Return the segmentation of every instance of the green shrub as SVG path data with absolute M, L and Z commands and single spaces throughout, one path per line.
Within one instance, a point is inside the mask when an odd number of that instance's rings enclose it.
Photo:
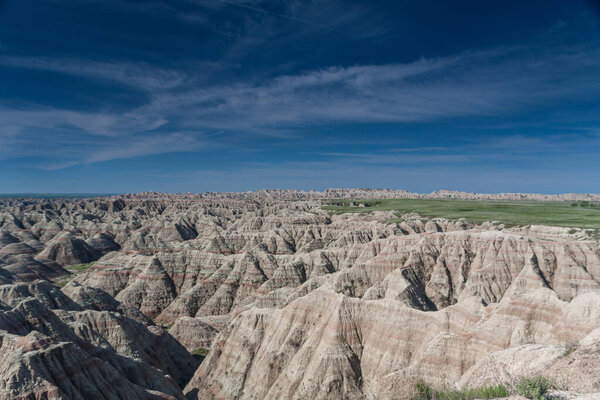
M 417 394 L 417 398 L 423 400 L 428 400 L 433 399 L 433 391 L 429 385 L 421 381 L 420 381 L 415 384 L 415 389 Z
M 529 378 L 523 378 L 517 383 L 515 387 L 518 393 L 523 396 L 529 399 L 534 400 L 545 400 L 547 392 L 554 387 L 554 386 L 550 380 L 544 377 L 540 376 L 536 376 Z
M 192 355 L 206 357 L 208 354 L 209 353 L 209 349 L 204 348 L 200 347 L 195 349 L 191 352 Z
M 459 390 L 451 389 L 442 389 L 438 390 L 432 388 L 427 384 L 421 381 L 415 385 L 418 400 L 464 400 L 487 399 L 492 399 L 506 397 L 510 394 L 504 385 L 493 385 L 476 388 L 472 388 Z

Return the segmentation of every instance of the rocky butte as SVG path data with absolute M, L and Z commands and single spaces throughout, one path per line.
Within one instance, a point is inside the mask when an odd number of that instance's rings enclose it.
M 331 199 L 406 199 L 600 201 L 600 195 L 482 194 L 442 191 L 426 195 L 382 189 L 331 189 L 323 192 L 269 191 L 238 193 L 168 194 L 156 192 L 84 199 L 0 199 L 0 399 L 390 399 L 433 398 L 431 392 L 503 386 L 509 394 L 526 394 L 522 383 L 543 379 L 553 397 L 567 399 L 591 399 L 600 397 L 600 244 L 597 236 L 573 227 L 537 225 L 509 226 L 498 222 L 473 223 L 463 219 L 432 218 L 388 210 L 332 213 L 323 207 Z

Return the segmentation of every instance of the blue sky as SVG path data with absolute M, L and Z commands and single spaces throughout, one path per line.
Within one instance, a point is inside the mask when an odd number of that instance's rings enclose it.
M 0 193 L 37 192 L 240 191 L 268 188 L 321 189 L 332 187 L 386 187 L 425 192 L 442 189 L 488 192 L 600 192 L 600 6 L 595 1 L 394 1 L 122 0 L 36 1 L 0 0 Z

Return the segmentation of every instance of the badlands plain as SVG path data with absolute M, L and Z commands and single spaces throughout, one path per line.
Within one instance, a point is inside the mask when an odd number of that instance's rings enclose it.
M 600 394 L 600 244 L 596 230 L 564 224 L 517 224 L 422 215 L 412 209 L 404 212 L 353 199 L 451 199 L 455 201 L 524 201 L 582 205 L 600 201 L 600 195 L 477 194 L 445 191 L 422 195 L 390 190 L 334 189 L 323 192 L 267 191 L 240 194 L 226 193 L 182 194 L 145 193 L 83 199 L 0 199 L 0 399 L 365 399 L 462 398 L 522 396 L 533 398 L 593 399 Z M 584 223 L 599 224 L 600 212 L 590 209 Z

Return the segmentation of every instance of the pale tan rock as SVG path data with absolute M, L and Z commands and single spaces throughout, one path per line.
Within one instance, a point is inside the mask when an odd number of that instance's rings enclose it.
M 34 330 L 26 336 L 13 335 L 0 331 L 2 357 L 0 357 L 0 399 L 91 399 L 119 399 L 123 400 L 140 399 L 159 399 L 155 395 L 139 386 L 133 384 L 116 371 L 109 363 L 91 356 L 71 342 L 55 342 Z M 162 398 L 174 399 L 181 396 L 163 396 Z
M 425 219 L 413 213 L 398 217 L 393 211 L 328 216 L 319 200 L 352 197 L 573 200 L 593 200 L 595 195 L 563 195 L 557 196 L 509 194 L 487 195 L 443 191 L 421 196 L 403 191 L 334 189 L 321 192 L 268 191 L 240 194 L 217 193 L 176 195 L 152 193 L 83 200 L 0 200 L 0 283 L 53 279 L 67 273 L 59 266 L 102 258 L 58 292 L 44 284 L 0 286 L 0 329 L 23 338 L 35 330 L 46 336 L 39 348 L 43 352 L 57 343 L 73 343 L 78 362 L 97 358 L 113 367 L 117 387 L 134 386 L 131 396 L 181 396 L 184 385 L 189 398 L 253 398 L 392 399 L 410 397 L 416 381 L 422 379 L 433 385 L 475 385 L 542 372 L 572 382 L 572 391 L 595 393 L 598 375 L 595 348 L 600 327 L 600 244 L 578 229 L 537 226 L 507 228 L 500 224 Z M 212 347 L 210 353 L 188 383 L 194 367 L 189 354 L 165 330 L 153 324 L 150 318 L 169 330 L 189 350 Z M 85 385 L 101 387 L 102 372 L 90 374 L 96 377 Z M 47 392 L 67 389 L 53 381 Z M 39 370 L 27 366 L 34 376 L 46 376 Z M 368 203 L 354 202 L 365 211 Z M 577 349 L 566 352 L 575 342 Z
M 158 327 L 149 327 L 119 314 L 105 311 L 86 311 L 49 282 L 0 286 L 0 345 L 3 356 L 0 361 L 0 399 L 29 398 L 122 399 L 184 398 L 179 385 L 185 385 L 197 364 L 190 354 L 168 334 Z
M 58 235 L 48 242 L 45 248 L 40 254 L 40 256 L 57 262 L 62 265 L 69 265 L 87 263 L 95 260 L 100 257 L 100 252 L 92 247 L 83 240 L 75 236 L 70 232 L 66 232 L 66 233 Z
M 207 349 L 211 347 L 213 340 L 221 328 L 222 330 L 222 324 L 214 324 L 209 323 L 211 317 L 205 318 L 199 318 L 185 317 L 185 316 L 176 320 L 173 326 L 169 329 L 169 333 L 191 352 L 196 349 L 203 348 Z

